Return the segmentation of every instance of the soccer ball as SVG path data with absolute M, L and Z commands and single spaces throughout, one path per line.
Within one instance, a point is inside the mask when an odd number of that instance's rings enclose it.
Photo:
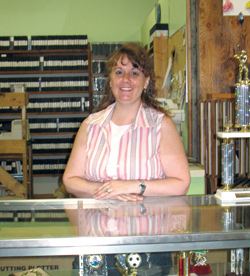
M 138 268 L 141 264 L 142 260 L 141 256 L 137 253 L 132 253 L 128 255 L 126 259 L 126 261 L 129 267 L 132 268 Z

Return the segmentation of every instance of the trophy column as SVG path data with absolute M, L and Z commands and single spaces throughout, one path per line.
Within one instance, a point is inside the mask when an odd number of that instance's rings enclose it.
M 221 146 L 221 155 L 222 153 L 221 160 L 221 164 L 222 168 L 221 169 L 222 185 L 224 185 L 224 190 L 229 190 L 232 188 L 230 188 L 234 182 L 234 153 L 235 155 L 234 148 L 234 144 L 232 140 L 233 139 L 229 139 L 225 138 Z M 232 125 L 230 121 L 228 123 L 224 125 L 225 132 L 230 132 L 231 130 Z

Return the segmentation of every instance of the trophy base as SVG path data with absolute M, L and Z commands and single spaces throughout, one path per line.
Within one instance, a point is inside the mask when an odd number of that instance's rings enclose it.
M 250 189 L 248 188 L 233 188 L 235 189 L 224 191 L 226 190 L 221 189 L 217 189 L 215 196 L 217 198 L 223 203 L 232 204 L 237 202 L 243 202 L 245 203 L 250 202 Z
M 198 265 L 196 266 L 191 266 L 191 272 L 196 274 L 199 275 L 207 275 L 212 273 L 212 271 L 209 265 Z
M 148 265 L 145 265 L 140 267 L 139 266 L 137 276 L 161 276 L 161 271 L 162 273 L 161 267 L 154 265 L 152 265 L 149 269 Z

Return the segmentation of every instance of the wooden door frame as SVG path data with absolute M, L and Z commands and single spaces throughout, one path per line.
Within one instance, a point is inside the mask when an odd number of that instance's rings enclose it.
M 200 149 L 199 144 L 199 107 L 198 109 L 199 96 L 198 73 L 199 75 L 198 64 L 198 33 L 197 29 L 198 23 L 198 0 L 186 0 L 186 13 L 187 35 L 187 78 L 188 100 L 188 157 L 192 158 L 199 163 L 199 153 Z

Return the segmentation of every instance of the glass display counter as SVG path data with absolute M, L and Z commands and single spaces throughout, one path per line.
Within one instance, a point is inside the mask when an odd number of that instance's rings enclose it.
M 113 200 L 105 201 L 99 201 L 91 199 L 66 199 L 44 200 L 6 200 L 0 201 L 0 256 L 4 260 L 22 256 L 27 257 L 69 256 L 99 254 L 110 254 L 154 252 L 175 252 L 179 251 L 250 248 L 250 220 L 249 215 L 250 207 L 247 203 L 241 204 L 240 202 L 233 206 L 221 206 L 219 200 L 212 195 L 199 196 L 168 197 L 160 198 L 146 198 L 141 202 L 122 202 Z
M 212 264 L 211 267 L 212 273 L 208 275 L 211 276 L 221 276 L 225 275 L 230 276 L 234 276 L 236 275 L 228 271 L 230 271 L 231 263 L 218 263 L 216 264 Z M 77 270 L 51 270 L 47 272 L 47 273 L 52 276 L 79 276 L 79 271 Z M 177 274 L 177 267 L 175 266 L 173 268 L 172 266 L 171 274 L 170 272 L 169 276 L 176 276 Z M 249 271 L 250 267 L 250 263 L 249 262 L 245 262 L 244 267 L 244 271 Z M 9 276 L 10 274 L 10 272 L 1 272 L 1 276 Z M 246 275 L 250 275 L 248 274 L 243 274 Z

